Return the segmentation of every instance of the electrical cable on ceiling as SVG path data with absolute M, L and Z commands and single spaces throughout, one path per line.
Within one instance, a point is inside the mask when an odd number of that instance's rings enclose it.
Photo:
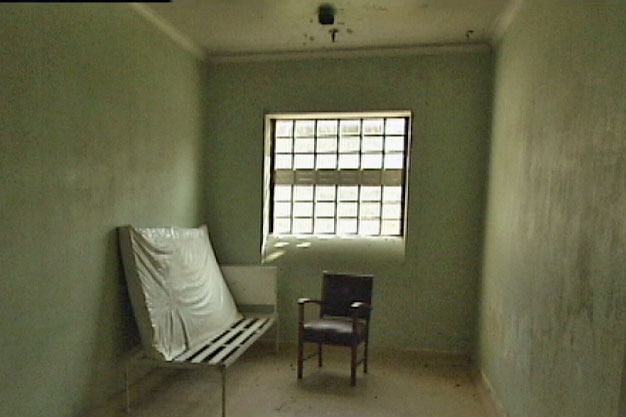
M 335 22 L 335 17 L 336 9 L 330 4 L 321 4 L 318 9 L 318 22 L 322 25 L 333 25 Z M 334 43 L 336 39 L 336 36 L 339 31 L 336 27 L 329 30 L 331 37 L 332 42 Z

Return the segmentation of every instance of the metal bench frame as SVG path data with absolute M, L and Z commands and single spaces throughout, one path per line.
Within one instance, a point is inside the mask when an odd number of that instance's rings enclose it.
M 130 412 L 131 407 L 130 386 L 130 372 L 133 367 L 140 364 L 145 364 L 156 367 L 164 367 L 184 369 L 195 369 L 212 366 L 219 368 L 221 375 L 221 417 L 226 417 L 226 369 L 231 365 L 251 346 L 271 328 L 275 328 L 275 350 L 278 351 L 279 343 L 279 333 L 276 301 L 277 297 L 276 286 L 276 268 L 263 266 L 223 266 L 221 268 L 226 282 L 240 311 L 245 317 L 205 343 L 186 351 L 169 361 L 160 360 L 147 356 L 142 349 L 130 357 L 125 366 L 125 379 L 126 411 Z

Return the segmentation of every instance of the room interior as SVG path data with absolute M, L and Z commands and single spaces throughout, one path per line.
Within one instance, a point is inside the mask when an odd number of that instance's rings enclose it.
M 349 111 L 407 109 L 414 113 L 406 232 L 401 250 L 378 243 L 341 242 L 288 248 L 269 263 L 277 267 L 282 345 L 296 343 L 297 298 L 318 294 L 323 269 L 371 273 L 375 279 L 371 350 L 390 349 L 471 357 L 477 383 L 486 386 L 500 415 L 512 417 L 626 416 L 626 104 L 625 4 L 613 1 L 552 3 L 521 0 L 419 2 L 399 1 L 337 1 L 337 23 L 328 28 L 316 22 L 318 2 L 196 2 L 164 4 L 4 4 L 0 6 L 0 106 L 0 183 L 1 347 L 0 416 L 78 416 L 123 390 L 123 363 L 138 340 L 118 251 L 117 226 L 207 225 L 220 264 L 262 264 L 263 118 L 267 112 Z M 252 20 L 251 26 L 234 27 L 237 18 Z

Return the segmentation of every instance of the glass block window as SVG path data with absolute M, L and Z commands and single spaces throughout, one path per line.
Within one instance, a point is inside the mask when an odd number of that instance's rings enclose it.
M 404 236 L 408 161 L 411 125 L 410 111 L 377 113 L 338 113 L 266 115 L 266 174 L 266 208 L 265 219 L 271 235 L 379 236 Z

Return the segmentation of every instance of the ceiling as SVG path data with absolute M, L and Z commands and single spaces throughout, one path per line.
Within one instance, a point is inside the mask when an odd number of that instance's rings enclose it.
M 331 1 L 297 0 L 175 0 L 170 3 L 144 3 L 141 7 L 164 27 L 168 27 L 186 38 L 195 48 L 210 56 L 313 51 L 371 49 L 491 42 L 494 37 L 500 22 L 504 19 L 513 0 L 335 0 Z M 319 6 L 330 3 L 335 11 L 334 25 L 321 25 L 318 20 Z M 334 42 L 331 36 L 335 31 Z

